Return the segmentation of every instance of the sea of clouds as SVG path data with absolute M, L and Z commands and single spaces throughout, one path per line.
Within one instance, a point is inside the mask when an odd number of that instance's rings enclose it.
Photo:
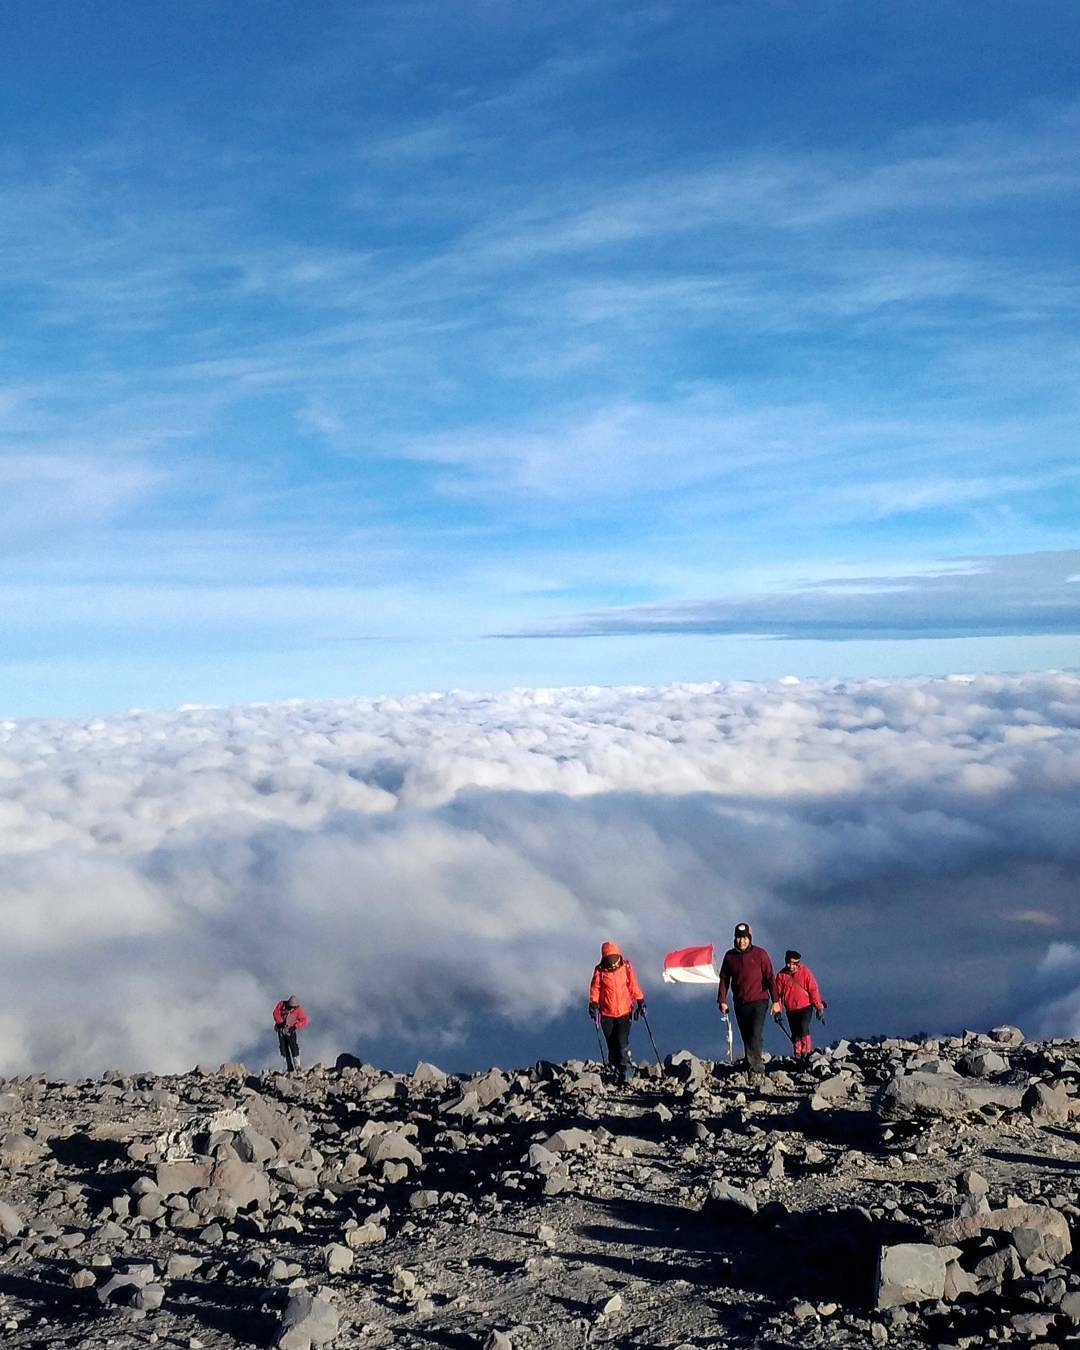
M 786 945 L 801 948 L 830 1001 L 829 1035 L 954 1030 L 1013 1020 L 1035 1035 L 1080 1035 L 1080 675 L 1038 675 L 538 690 L 133 712 L 102 718 L 0 722 L 0 916 L 6 994 L 0 1009 L 0 1073 L 85 1074 L 111 1065 L 169 1071 L 240 1056 L 255 1067 L 274 1058 L 268 1010 L 282 994 L 297 992 L 313 1019 L 306 1050 L 331 1058 L 344 1048 L 381 1063 L 431 1057 L 452 1068 L 585 1053 L 596 1046 L 584 1015 L 586 985 L 602 939 L 617 939 L 638 966 L 660 1034 L 715 1053 L 716 1015 L 709 990 L 660 986 L 660 958 L 669 948 L 714 941 L 722 952 L 735 922 L 746 917 L 779 963 Z

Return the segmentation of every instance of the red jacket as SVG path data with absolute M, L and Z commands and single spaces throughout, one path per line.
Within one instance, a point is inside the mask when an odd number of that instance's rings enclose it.
M 824 1008 L 818 984 L 811 970 L 804 965 L 799 965 L 793 974 L 786 967 L 779 972 L 776 978 L 776 987 L 779 1000 L 788 1011 L 797 1011 L 811 1006 L 820 1011 Z
M 734 948 L 728 950 L 724 957 L 720 972 L 718 1003 L 725 1002 L 729 983 L 735 1004 L 754 1002 L 770 997 L 775 1002 L 778 996 L 775 977 L 771 960 L 766 950 L 751 944 L 744 953 Z
M 307 1015 L 301 1006 L 297 1005 L 291 1008 L 286 1008 L 287 1000 L 283 999 L 277 1003 L 273 1011 L 274 1026 L 292 1030 L 302 1030 L 308 1023 Z
M 617 1018 L 629 1015 L 636 1000 L 645 998 L 630 961 L 622 958 L 617 966 L 610 970 L 604 968 L 601 962 L 595 967 L 590 985 L 589 1003 L 598 1005 L 601 1016 Z

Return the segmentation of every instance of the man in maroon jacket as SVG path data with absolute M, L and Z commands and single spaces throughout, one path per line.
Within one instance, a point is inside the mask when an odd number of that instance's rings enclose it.
M 718 1005 L 722 1014 L 728 1013 L 727 993 L 730 987 L 735 1014 L 744 1047 L 747 1077 L 751 1084 L 756 1083 L 763 1069 L 762 1048 L 764 1024 L 772 1001 L 772 1012 L 778 1013 L 781 1008 L 772 963 L 766 950 L 753 944 L 752 931 L 748 923 L 738 923 L 734 931 L 734 945 L 724 956 L 719 977 Z

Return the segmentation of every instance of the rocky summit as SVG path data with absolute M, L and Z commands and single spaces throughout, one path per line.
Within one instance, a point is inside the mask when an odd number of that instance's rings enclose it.
M 1080 1268 L 1073 1247 L 1080 1175 L 1080 1042 L 1028 1043 L 1014 1027 L 959 1038 L 836 1043 L 803 1074 L 774 1059 L 761 1085 L 748 1090 L 739 1071 L 681 1052 L 643 1070 L 631 1088 L 606 1084 L 596 1064 L 542 1062 L 525 1071 L 456 1076 L 422 1062 L 411 1075 L 384 1072 L 348 1057 L 287 1076 L 228 1064 L 167 1078 L 144 1073 L 65 1083 L 34 1075 L 0 1084 L 0 1344 L 6 1347 L 308 1347 L 854 1346 L 1080 1345 Z

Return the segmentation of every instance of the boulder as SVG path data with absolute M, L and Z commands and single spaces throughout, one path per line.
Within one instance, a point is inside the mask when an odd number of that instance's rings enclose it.
M 39 1161 L 43 1155 L 43 1149 L 31 1138 L 22 1132 L 8 1132 L 0 1141 L 0 1161 L 10 1166 L 21 1166 Z
M 156 1185 L 159 1192 L 166 1196 L 189 1193 L 206 1188 L 210 1183 L 212 1164 L 208 1162 L 177 1162 L 160 1164 L 156 1169 Z
M 275 1344 L 279 1350 L 307 1350 L 327 1344 L 337 1335 L 339 1327 L 339 1316 L 337 1310 L 330 1302 L 304 1291 L 297 1291 L 292 1294 L 280 1323 Z
M 735 1221 L 745 1221 L 754 1217 L 758 1210 L 757 1202 L 753 1195 L 721 1180 L 714 1180 L 710 1185 L 708 1194 L 702 1206 L 702 1214 L 710 1218 L 726 1222 Z
M 968 1079 L 952 1072 L 917 1072 L 897 1074 L 886 1083 L 877 1096 L 875 1106 L 879 1114 L 889 1117 L 931 1116 L 945 1118 L 955 1118 L 975 1113 L 989 1106 L 1010 1110 L 1019 1109 L 1023 1094 L 1019 1088 Z
M 506 1078 L 497 1068 L 493 1068 L 488 1073 L 470 1080 L 466 1086 L 468 1090 L 474 1092 L 481 1107 L 485 1108 L 506 1095 L 510 1086 Z
M 573 1127 L 569 1127 L 555 1132 L 544 1141 L 543 1147 L 550 1153 L 574 1152 L 592 1142 L 594 1137 L 590 1132 Z
M 946 1260 L 939 1246 L 922 1243 L 905 1243 L 882 1247 L 879 1254 L 876 1278 L 875 1307 L 881 1310 L 941 1299 L 945 1293 L 946 1275 Z
M 253 1203 L 264 1209 L 268 1204 L 270 1196 L 269 1180 L 259 1168 L 235 1158 L 225 1158 L 215 1164 L 211 1172 L 210 1185 L 238 1207 L 243 1208 Z
M 958 1060 L 956 1066 L 958 1071 L 965 1076 L 980 1078 L 1002 1073 L 1009 1069 L 1009 1062 L 999 1054 L 991 1050 L 979 1050 L 967 1053 Z
M 238 1157 L 243 1161 L 261 1166 L 277 1157 L 277 1149 L 274 1143 L 248 1124 L 234 1136 L 233 1147 Z
M 931 1236 L 934 1243 L 941 1246 L 968 1241 L 992 1232 L 1005 1232 L 1011 1235 L 1018 1229 L 1031 1230 L 1021 1241 L 1030 1258 L 1037 1253 L 1055 1265 L 1065 1260 L 1072 1251 L 1071 1235 L 1066 1217 L 1053 1207 L 1031 1204 L 1023 1204 L 951 1220 L 932 1229 Z M 1030 1233 L 1039 1234 L 1039 1242 L 1035 1242 Z
M 394 1161 L 405 1161 L 419 1168 L 422 1164 L 422 1155 L 403 1132 L 390 1130 L 374 1136 L 368 1140 L 365 1146 L 365 1153 L 369 1164 L 376 1165 Z
M 419 1061 L 412 1075 L 413 1084 L 417 1086 L 428 1086 L 444 1084 L 447 1080 L 448 1076 L 443 1070 L 435 1065 L 425 1061 Z
M 16 1210 L 8 1202 L 0 1201 L 0 1232 L 9 1237 L 16 1237 L 20 1235 L 25 1227 L 24 1222 Z
M 1021 1108 L 1037 1125 L 1058 1125 L 1068 1123 L 1071 1103 L 1067 1094 L 1042 1082 L 1037 1082 L 1030 1085 L 1022 1097 Z
M 1023 1033 L 1019 1028 L 1009 1025 L 1002 1025 L 992 1029 L 989 1033 L 993 1041 L 1006 1046 L 1015 1047 L 1022 1045 L 1025 1038 Z

